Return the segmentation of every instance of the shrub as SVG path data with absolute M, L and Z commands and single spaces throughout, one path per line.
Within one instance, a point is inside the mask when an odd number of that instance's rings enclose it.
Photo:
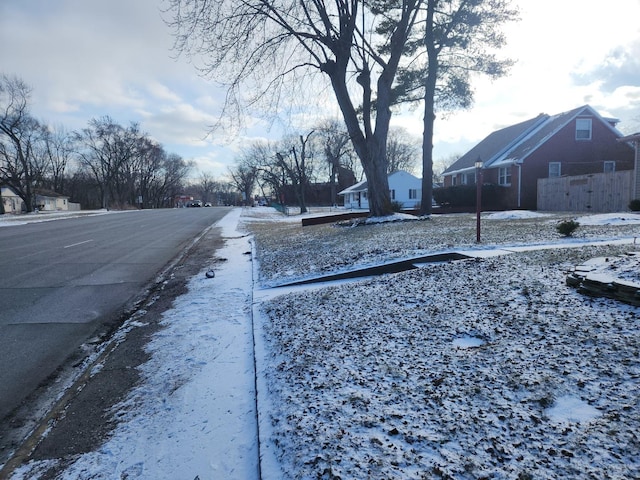
M 562 235 L 568 237 L 572 235 L 575 230 L 579 227 L 579 222 L 572 220 L 567 220 L 559 223 L 556 227 L 557 231 Z
M 398 201 L 392 201 L 391 203 L 391 207 L 392 211 L 397 213 L 401 211 L 403 207 L 402 203 Z
M 628 206 L 631 211 L 640 211 L 640 199 L 635 199 L 631 200 Z

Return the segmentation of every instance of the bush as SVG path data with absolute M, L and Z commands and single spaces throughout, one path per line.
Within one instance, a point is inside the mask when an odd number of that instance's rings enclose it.
M 631 211 L 640 211 L 640 199 L 635 199 L 631 200 L 628 206 Z
M 398 213 L 402 211 L 403 205 L 401 202 L 397 201 L 392 201 L 391 203 L 391 207 L 392 211 Z
M 572 235 L 575 230 L 579 227 L 579 222 L 572 220 L 566 220 L 568 221 L 563 221 L 559 223 L 556 227 L 557 231 L 563 236 L 568 237 Z

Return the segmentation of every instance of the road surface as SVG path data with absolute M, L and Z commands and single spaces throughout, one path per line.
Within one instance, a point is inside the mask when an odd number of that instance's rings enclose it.
M 124 311 L 197 236 L 229 212 L 228 208 L 192 208 L 117 212 L 0 228 L 0 267 L 3 273 L 0 277 L 0 421 L 7 421 L 9 414 L 29 397 L 71 357 L 82 355 L 78 347 L 121 321 Z

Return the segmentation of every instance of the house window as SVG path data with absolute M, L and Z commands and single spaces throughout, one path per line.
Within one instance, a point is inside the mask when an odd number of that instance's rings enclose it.
M 500 185 L 507 186 L 511 184 L 511 174 L 510 167 L 500 167 L 498 173 L 498 184 Z
M 458 185 L 457 184 L 457 176 L 453 175 L 451 178 L 452 180 L 452 184 L 451 182 L 452 186 Z
M 418 190 L 416 189 L 409 189 L 409 199 L 410 199 L 414 200 L 418 198 Z
M 395 189 L 391 189 L 390 192 L 390 198 L 391 200 L 395 200 Z
M 476 183 L 476 174 L 475 172 L 473 173 L 463 174 L 462 177 L 462 183 L 465 185 L 472 185 Z
M 605 161 L 604 164 L 604 173 L 611 173 L 615 172 L 615 161 Z
M 549 162 L 548 173 L 549 178 L 558 177 L 562 176 L 561 175 L 561 162 Z
M 576 140 L 591 140 L 592 136 L 592 121 L 590 118 L 586 118 L 580 119 L 580 118 L 576 120 Z

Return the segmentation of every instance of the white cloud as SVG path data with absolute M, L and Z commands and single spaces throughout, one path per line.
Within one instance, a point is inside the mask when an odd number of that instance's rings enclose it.
M 151 81 L 147 86 L 147 90 L 153 97 L 157 99 L 176 103 L 181 101 L 181 96 L 170 89 L 165 85 L 157 81 Z
M 144 122 L 145 128 L 160 141 L 164 141 L 177 144 L 182 144 L 192 146 L 205 146 L 212 142 L 207 138 L 211 127 L 216 121 L 215 117 L 197 109 L 193 105 L 183 103 L 164 107 L 152 113 L 146 117 Z

